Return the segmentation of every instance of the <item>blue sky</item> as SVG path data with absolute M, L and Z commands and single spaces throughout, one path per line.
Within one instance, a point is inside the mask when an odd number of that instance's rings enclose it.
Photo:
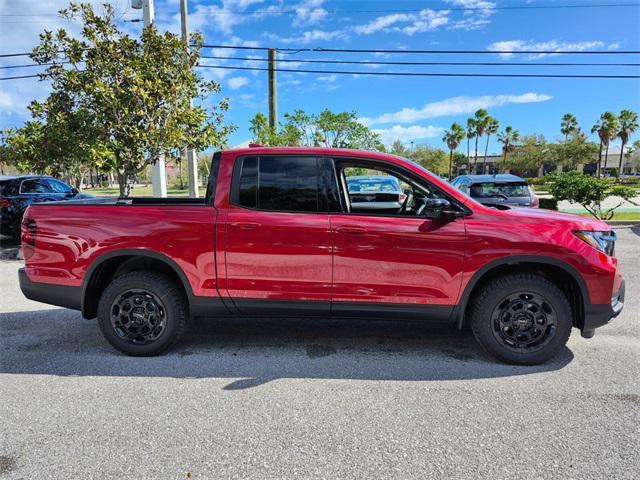
M 640 50 L 640 11 L 639 7 L 504 10 L 500 7 L 619 3 L 611 0 L 576 0 L 536 1 L 517 0 L 339 1 L 305 0 L 292 1 L 256 0 L 190 1 L 190 29 L 203 31 L 207 43 L 269 47 L 310 47 L 378 49 L 569 50 Z M 632 79 L 438 78 L 300 74 L 279 72 L 278 81 L 279 113 L 301 108 L 311 113 L 327 108 L 336 111 L 353 110 L 389 144 L 395 139 L 442 146 L 442 131 L 456 121 L 463 124 L 472 111 L 484 106 L 503 126 L 511 125 L 524 134 L 541 133 L 551 140 L 559 136 L 560 117 L 567 112 L 575 113 L 583 129 L 588 131 L 603 110 L 618 112 L 625 107 L 640 112 L 640 80 Z M 37 42 L 37 32 L 62 26 L 74 30 L 78 27 L 51 16 L 66 2 L 54 0 L 16 2 L 0 0 L 0 15 L 31 14 L 27 17 L 0 16 L 0 42 L 2 53 L 29 51 Z M 226 119 L 239 127 L 229 140 L 231 146 L 249 141 L 249 120 L 257 111 L 267 112 L 267 72 L 200 69 L 207 78 L 218 80 L 232 104 Z M 639 55 L 455 55 L 387 55 L 302 52 L 280 56 L 289 59 L 321 59 L 422 61 L 615 62 L 640 63 Z M 289 63 L 280 67 L 372 71 L 575 73 L 610 74 L 639 74 L 639 67 L 515 67 L 394 66 L 308 65 Z M 47 87 L 34 80 L 0 81 L 0 128 L 19 125 L 27 117 L 26 106 L 31 99 L 45 95 Z M 180 32 L 178 0 L 155 1 L 158 28 Z M 258 51 L 206 49 L 203 53 L 209 55 L 265 58 L 266 52 Z M 141 17 L 139 11 L 131 10 L 125 0 L 115 2 L 124 20 Z M 264 62 L 206 60 L 208 64 L 264 66 Z M 33 69 L 2 70 L 3 76 L 33 73 Z M 140 23 L 123 23 L 124 27 L 133 34 L 140 32 Z M 1 65 L 22 64 L 24 59 L 2 59 Z M 490 151 L 499 151 L 499 145 L 492 141 Z M 471 11 L 459 11 L 463 7 L 476 8 Z

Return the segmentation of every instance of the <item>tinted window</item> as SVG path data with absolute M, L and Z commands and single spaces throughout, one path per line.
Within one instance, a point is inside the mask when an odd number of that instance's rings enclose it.
M 52 179 L 47 179 L 43 181 L 46 182 L 50 188 L 54 193 L 70 193 L 72 192 L 72 188 L 68 185 L 60 181 Z
M 471 196 L 477 198 L 486 198 L 498 196 L 517 197 L 526 197 L 530 196 L 529 187 L 525 182 L 513 182 L 503 183 L 486 182 L 482 183 L 476 183 L 471 186 Z
M 319 171 L 317 159 L 300 157 L 261 157 L 259 158 L 244 158 L 239 180 L 239 193 L 238 200 L 240 205 L 261 210 L 319 212 Z
M 4 181 L 0 181 L 0 194 L 3 196 L 14 196 L 18 195 L 18 189 L 20 182 L 13 180 L 6 180 Z
M 32 194 L 35 193 L 51 193 L 49 186 L 39 179 L 32 179 L 23 181 L 20 189 L 20 193 Z
M 243 161 L 239 185 L 240 189 L 239 194 L 239 204 L 246 207 L 253 208 L 257 208 L 258 205 L 257 200 L 258 196 L 257 195 L 258 190 L 257 186 L 258 178 L 258 158 L 245 158 Z

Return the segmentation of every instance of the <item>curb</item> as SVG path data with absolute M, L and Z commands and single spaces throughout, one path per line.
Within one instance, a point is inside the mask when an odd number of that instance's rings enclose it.
M 635 226 L 640 225 L 640 220 L 613 220 L 609 221 L 606 221 L 607 224 L 613 227 L 631 227 Z

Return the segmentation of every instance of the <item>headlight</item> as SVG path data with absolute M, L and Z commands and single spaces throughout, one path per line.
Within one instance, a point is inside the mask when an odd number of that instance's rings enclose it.
M 610 256 L 614 256 L 616 236 L 615 232 L 611 231 L 591 231 L 577 230 L 572 232 L 579 238 L 596 249 Z

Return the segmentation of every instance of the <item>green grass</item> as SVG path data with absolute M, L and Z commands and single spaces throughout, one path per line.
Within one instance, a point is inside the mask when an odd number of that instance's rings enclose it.
M 83 190 L 83 192 L 97 196 L 119 196 L 119 189 L 116 187 L 101 187 L 99 188 L 88 188 Z M 147 196 L 153 196 L 152 191 L 152 185 L 143 187 L 141 186 L 136 186 L 131 190 L 130 195 L 134 197 Z M 189 193 L 188 188 L 181 190 L 177 188 L 168 188 L 167 191 L 168 196 L 188 196 Z
M 621 212 L 614 212 L 613 220 L 636 221 L 640 221 L 640 211 L 634 212 L 635 211 L 628 212 L 630 211 L 625 211 Z M 582 213 L 577 213 L 579 215 L 591 218 L 593 218 L 593 216 L 585 212 L 584 213 L 580 212 Z M 570 213 L 574 213 L 576 212 L 568 212 Z

